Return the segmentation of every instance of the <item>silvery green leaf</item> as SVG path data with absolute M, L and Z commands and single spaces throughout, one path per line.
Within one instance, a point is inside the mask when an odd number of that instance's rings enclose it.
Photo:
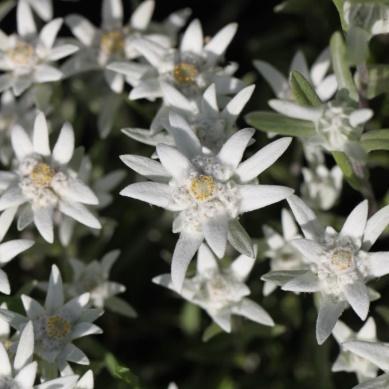
M 322 103 L 314 88 L 308 80 L 300 72 L 293 70 L 290 75 L 290 84 L 293 95 L 297 103 L 301 105 L 308 106 L 321 107 Z

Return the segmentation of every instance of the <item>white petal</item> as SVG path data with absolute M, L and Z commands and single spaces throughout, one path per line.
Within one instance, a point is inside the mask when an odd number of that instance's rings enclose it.
M 78 51 L 79 47 L 75 45 L 71 44 L 63 44 L 52 49 L 46 57 L 47 61 L 57 61 L 66 57 Z
M 288 241 L 294 238 L 298 235 L 298 230 L 295 222 L 291 214 L 288 210 L 284 209 L 282 209 L 281 216 L 281 221 L 283 234 L 284 238 Z
M 268 326 L 274 326 L 274 321 L 266 311 L 259 305 L 253 301 L 245 297 L 240 304 L 234 307 L 232 311 L 233 313 L 247 318 L 255 322 Z
M 369 274 L 370 275 L 374 277 L 380 277 L 389 274 L 389 252 L 374 252 L 368 254 L 367 263 Z
M 7 89 L 11 88 L 13 81 L 13 80 L 10 74 L 4 74 L 0 76 L 0 92 L 6 91 Z
M 63 19 L 61 18 L 56 18 L 50 22 L 45 25 L 42 29 L 39 35 L 40 40 L 47 49 L 51 49 L 53 46 L 59 31 L 63 23 Z
M 72 203 L 61 199 L 59 206 L 60 213 L 61 212 L 82 224 L 83 224 L 91 228 L 99 229 L 101 228 L 101 224 L 97 218 L 83 205 L 79 203 Z
M 14 369 L 18 371 L 32 361 L 34 350 L 34 331 L 32 322 L 30 320 L 26 325 L 21 333 L 18 344 L 15 356 L 14 363 Z
M 174 287 L 177 291 L 181 291 L 185 277 L 186 272 L 190 262 L 200 246 L 203 240 L 203 236 L 200 234 L 182 232 L 177 242 L 173 255 L 171 267 L 171 272 L 172 280 Z
M 21 160 L 27 156 L 33 153 L 33 145 L 29 137 L 24 129 L 18 125 L 14 125 L 11 130 L 11 138 L 12 146 L 18 159 Z
M 74 146 L 75 140 L 73 126 L 69 123 L 65 123 L 62 128 L 56 143 L 53 150 L 53 159 L 59 163 L 64 165 L 68 163 L 71 159 L 73 155 L 74 150 Z
M 31 6 L 41 19 L 45 20 L 46 21 L 51 20 L 53 16 L 53 9 L 52 2 L 49 0 L 28 0 Z
M 230 23 L 221 29 L 205 46 L 205 50 L 213 53 L 218 57 L 222 56 L 231 42 L 235 35 L 238 27 L 237 23 Z
M 321 256 L 325 255 L 325 251 L 322 246 L 318 243 L 312 240 L 304 239 L 295 239 L 290 242 L 309 262 L 314 263 L 319 263 L 321 260 Z
M 307 272 L 287 282 L 286 284 L 282 286 L 282 290 L 296 292 L 305 292 L 312 293 L 320 291 L 320 286 L 318 277 L 310 271 Z
M 165 82 L 161 83 L 161 88 L 164 100 L 164 103 L 170 107 L 185 111 L 192 112 L 193 108 L 193 103 L 186 98 L 181 92 L 171 85 Z
M 381 369 L 385 371 L 389 371 L 389 346 L 388 344 L 372 342 L 364 341 L 348 341 L 343 344 L 344 348 L 349 351 L 371 362 L 377 366 Z
M 83 44 L 87 46 L 91 46 L 94 41 L 96 33 L 95 27 L 85 18 L 81 16 L 77 15 L 70 15 L 65 18 L 66 23 L 69 27 L 72 32 Z
M 236 173 L 241 181 L 242 182 L 246 182 L 250 181 L 256 177 L 276 162 L 289 146 L 292 140 L 293 139 L 289 137 L 285 137 L 277 140 L 269 144 L 261 149 L 248 159 L 240 164 L 237 169 Z
M 299 50 L 294 56 L 292 60 L 292 62 L 290 68 L 291 71 L 295 70 L 301 73 L 305 78 L 309 80 L 310 76 L 307 62 L 305 57 L 303 53 Z
M 123 22 L 123 11 L 122 0 L 103 0 L 102 12 L 103 26 L 104 28 L 109 30 L 114 28 L 121 27 Z
M 10 363 L 7 352 L 4 347 L 2 343 L 0 343 L 0 376 L 4 375 L 5 376 L 11 376 L 12 374 L 11 364 Z
M 240 255 L 238 258 L 233 261 L 230 267 L 231 272 L 237 280 L 242 281 L 242 282 L 246 280 L 253 267 L 255 263 L 255 258 L 252 258 L 245 255 Z
M 341 344 L 352 337 L 354 334 L 352 330 L 346 325 L 341 321 L 338 321 L 335 326 L 332 332 L 332 334 L 338 343 Z
M 83 294 L 74 298 L 66 303 L 61 309 L 61 313 L 69 317 L 74 321 L 86 321 L 90 322 L 95 320 L 100 314 L 95 317 L 95 318 L 91 318 L 83 317 L 84 314 L 89 314 L 86 308 L 90 301 L 90 293 L 83 293 Z
M 270 86 L 277 97 L 281 98 L 285 97 L 285 92 L 289 90 L 289 85 L 288 81 L 285 76 L 270 64 L 263 61 L 257 60 L 254 61 L 254 65 L 259 72 L 265 79 Z
M 251 257 L 255 257 L 255 253 L 252 240 L 247 232 L 239 222 L 237 219 L 230 221 L 229 225 L 228 236 L 228 240 L 232 247 L 240 253 L 247 256 Z
M 271 185 L 239 185 L 239 191 L 241 199 L 240 206 L 240 212 L 242 213 L 247 212 L 261 208 L 275 203 L 285 199 L 293 194 L 293 189 L 281 186 Z
M 33 16 L 32 11 L 29 5 L 26 1 L 19 1 L 17 7 L 17 30 L 19 35 L 23 37 L 36 36 L 36 25 Z
M 306 238 L 314 240 L 317 239 L 321 239 L 324 233 L 324 228 L 320 224 L 315 214 L 298 196 L 292 195 L 287 200 L 292 211 Z
M 17 383 L 22 387 L 28 388 L 33 387 L 35 381 L 38 365 L 36 361 L 29 364 L 20 370 L 14 379 L 16 383 Z
M 47 123 L 46 118 L 43 112 L 39 112 L 36 117 L 34 122 L 33 137 L 33 148 L 35 152 L 44 156 L 49 156 L 51 151 L 50 150 L 49 142 L 48 127 Z
M 317 341 L 319 345 L 323 344 L 325 340 L 329 337 L 338 319 L 343 312 L 345 308 L 345 304 L 342 302 L 335 302 L 325 297 L 324 296 L 320 303 L 319 311 L 316 324 L 316 335 Z
M 63 78 L 63 73 L 59 70 L 52 66 L 42 64 L 35 66 L 35 70 L 34 77 L 35 81 L 41 83 L 49 82 L 58 81 Z
M 389 204 L 377 212 L 367 221 L 363 239 L 363 250 L 368 251 L 372 245 L 373 245 L 389 223 Z
M 8 231 L 10 226 L 11 225 L 13 221 L 18 208 L 14 207 L 15 208 L 9 208 L 4 211 L 0 216 L 0 242 L 1 242 Z
M 103 332 L 101 328 L 94 324 L 86 322 L 80 322 L 75 325 L 72 330 L 71 335 L 72 340 L 87 336 L 89 335 L 100 334 Z
M 175 178 L 179 181 L 187 177 L 188 173 L 192 168 L 191 164 L 187 158 L 175 148 L 164 144 L 158 144 L 156 150 L 159 158 L 162 164 L 169 173 Z
M 135 155 L 122 155 L 120 157 L 121 161 L 137 173 L 148 178 L 152 180 L 160 181 L 164 181 L 169 180 L 170 176 L 160 163 L 156 161 L 149 158 L 144 157 Z
M 0 200 L 0 211 L 5 210 L 9 208 L 12 208 L 17 207 L 27 201 L 26 197 L 23 194 L 20 187 L 18 186 L 11 186 L 1 195 Z
M 207 88 L 203 94 L 203 100 L 201 103 L 202 110 L 210 114 L 210 115 L 215 114 L 217 115 L 219 110 L 217 99 L 217 96 L 216 87 L 214 83 Z
M 37 389 L 52 389 L 56 388 L 57 389 L 64 388 L 68 389 L 72 388 L 83 389 L 85 389 L 81 387 L 75 386 L 77 382 L 79 376 L 75 375 L 68 375 L 63 377 L 50 380 L 40 384 L 35 387 Z
M 18 240 L 13 240 L 3 243 L 0 244 L 0 264 L 3 265 L 7 263 L 12 259 L 22 252 L 26 251 L 28 249 L 33 246 L 35 242 L 33 240 L 21 239 L 16 239 Z
M 292 102 L 281 100 L 270 100 L 268 103 L 271 108 L 280 113 L 288 117 L 300 119 L 314 122 L 318 120 L 322 113 L 321 109 L 316 108 L 304 107 L 296 104 Z
M 320 54 L 312 66 L 311 71 L 311 79 L 313 83 L 314 86 L 318 86 L 323 80 L 330 66 L 331 62 L 329 48 L 325 48 Z
M 112 91 L 118 94 L 123 92 L 125 81 L 125 80 L 124 76 L 118 73 L 116 73 L 110 70 L 105 70 L 104 72 L 104 76 L 109 86 Z
M 203 47 L 203 34 L 201 25 L 199 20 L 195 19 L 189 25 L 183 35 L 180 46 L 180 52 L 191 52 L 197 54 L 201 54 Z
M 218 155 L 219 160 L 224 164 L 236 168 L 239 164 L 243 157 L 244 152 L 248 145 L 254 134 L 255 130 L 250 128 L 246 128 L 239 131 L 233 134 L 222 147 Z
M 55 178 L 53 181 L 53 187 L 56 192 L 62 197 L 69 201 L 79 202 L 85 204 L 95 205 L 99 204 L 99 200 L 91 189 L 81 181 L 76 178 L 70 178 L 67 183 L 68 184 L 62 185 L 55 185 Z
M 45 307 L 48 313 L 48 314 L 52 314 L 56 313 L 58 309 L 59 309 L 63 306 L 64 300 L 63 288 L 62 279 L 60 272 L 57 266 L 53 264 L 50 276 L 45 302 Z
M 356 281 L 352 283 L 345 285 L 344 289 L 344 293 L 347 300 L 353 309 L 358 315 L 362 320 L 365 320 L 368 314 L 370 303 L 369 295 L 368 294 L 368 290 L 365 284 L 361 281 Z
M 357 338 L 361 340 L 375 340 L 377 335 L 377 331 L 376 324 L 373 318 L 371 317 L 370 317 L 359 331 L 357 335 Z
M 0 292 L 4 294 L 8 295 L 11 293 L 11 289 L 8 277 L 6 273 L 1 269 L 0 270 Z
M 336 77 L 334 74 L 332 74 L 328 76 L 316 87 L 316 92 L 321 100 L 323 101 L 327 101 L 328 100 L 334 95 L 338 88 L 338 85 Z
M 368 212 L 368 201 L 364 200 L 357 206 L 354 209 L 347 218 L 339 234 L 344 237 L 348 237 L 352 238 L 359 248 L 360 247 L 366 224 L 367 220 Z
M 153 0 L 146 0 L 141 3 L 132 14 L 130 21 L 130 24 L 134 29 L 139 30 L 145 30 L 148 26 L 151 20 L 153 13 L 154 13 L 155 3 Z
M 374 112 L 370 109 L 359 109 L 355 111 L 350 115 L 350 124 L 354 127 L 365 124 L 367 122 L 374 116 Z
M 138 183 L 130 184 L 119 193 L 123 196 L 129 197 L 143 201 L 153 205 L 167 209 L 173 209 L 174 204 L 172 198 L 172 193 L 171 189 L 169 185 L 165 184 L 150 182 L 142 182 Z
M 214 255 L 207 245 L 202 243 L 198 251 L 197 264 L 197 272 L 202 275 L 208 275 L 213 272 L 218 271 L 218 266 L 217 261 Z
M 34 223 L 42 237 L 49 243 L 53 243 L 54 239 L 53 214 L 53 208 L 49 207 L 41 207 L 33 209 L 33 213 Z
M 171 126 L 170 130 L 175 140 L 176 146 L 183 154 L 189 158 L 195 157 L 201 153 L 202 146 L 199 140 L 188 123 L 183 117 L 174 112 L 169 112 L 169 121 Z
M 25 311 L 29 319 L 33 320 L 39 317 L 40 316 L 45 315 L 45 310 L 40 303 L 30 297 L 26 295 L 22 295 L 21 298 L 23 305 Z
M 227 243 L 228 225 L 228 220 L 227 215 L 218 215 L 220 216 L 215 216 L 207 220 L 203 225 L 203 230 L 205 239 L 208 244 L 215 254 L 220 258 L 224 256 L 226 248 Z
M 142 99 L 144 98 L 152 100 L 154 99 L 162 96 L 162 92 L 161 88 L 160 83 L 158 80 L 154 79 L 149 79 L 151 80 L 145 80 L 140 82 L 140 84 L 133 88 L 129 95 L 129 99 L 132 100 Z
M 223 312 L 212 314 L 209 313 L 211 312 L 208 312 L 215 323 L 222 329 L 226 332 L 229 333 L 231 332 L 231 316 L 230 312 Z
M 250 99 L 255 89 L 255 85 L 250 85 L 241 90 L 238 94 L 231 99 L 223 111 L 225 115 L 229 118 L 230 122 L 233 122 L 241 113 L 244 107 Z
M 92 370 L 88 370 L 80 379 L 77 384 L 77 388 L 82 389 L 93 389 L 94 387 L 94 378 Z
M 63 354 L 67 361 L 72 362 L 83 365 L 89 365 L 89 361 L 88 357 L 84 354 L 84 352 L 77 347 L 70 343 L 65 346 L 65 349 L 62 354 Z

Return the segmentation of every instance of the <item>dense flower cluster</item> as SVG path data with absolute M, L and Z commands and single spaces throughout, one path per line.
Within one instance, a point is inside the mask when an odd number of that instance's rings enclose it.
M 264 60 L 254 60 L 254 66 L 270 85 L 276 97 L 268 102 L 273 111 L 249 114 L 247 121 L 273 138 L 278 135 L 285 135 L 260 147 L 254 141 L 254 128 L 239 129 L 240 115 L 256 88 L 237 77 L 238 64 L 225 61 L 225 54 L 237 31 L 236 23 L 229 24 L 206 39 L 199 19 L 188 23 L 190 10 L 179 10 L 160 23 L 152 22 L 155 1 L 144 0 L 133 12 L 129 21 L 125 22 L 122 0 L 103 0 L 101 26 L 97 27 L 84 17 L 75 14 L 53 20 L 53 3 L 49 0 L 19 0 L 17 6 L 17 33 L 7 35 L 0 31 L 0 157 L 3 168 L 0 172 L 0 242 L 5 238 L 14 221 L 20 238 L 0 243 L 0 293 L 8 295 L 15 292 L 3 268 L 8 262 L 34 245 L 65 250 L 69 242 L 88 234 L 112 234 L 115 223 L 102 217 L 100 211 L 113 201 L 112 191 L 122 182 L 125 173 L 117 171 L 96 174 L 92 162 L 95 158 L 76 146 L 77 129 L 58 116 L 50 102 L 50 88 L 54 82 L 64 82 L 89 72 L 101 75 L 98 127 L 100 139 L 109 136 L 115 117 L 129 90 L 128 101 L 160 101 L 160 105 L 148 128 L 124 128 L 123 133 L 133 140 L 152 147 L 149 156 L 130 154 L 120 155 L 121 161 L 145 180 L 129 184 L 119 194 L 165 209 L 173 233 L 179 235 L 171 257 L 171 272 L 155 277 L 153 281 L 203 309 L 223 331 L 232 332 L 236 326 L 232 316 L 240 316 L 265 326 L 274 326 L 274 321 L 263 307 L 253 299 L 247 282 L 250 272 L 264 281 L 263 294 L 267 297 L 279 287 L 284 291 L 314 294 L 318 309 L 316 336 L 319 346 L 333 333 L 341 351 L 331 370 L 354 372 L 361 383 L 357 388 L 386 388 L 389 384 L 389 353 L 387 344 L 378 343 L 374 318 L 369 318 L 357 334 L 338 319 L 349 306 L 364 322 L 368 318 L 370 303 L 380 296 L 368 283 L 389 273 L 389 251 L 368 252 L 389 223 L 389 205 L 378 209 L 369 181 L 365 141 L 369 133 L 368 123 L 375 115 L 357 81 L 364 64 L 359 64 L 354 75 L 342 52 L 347 49 L 340 35 L 336 35 L 310 68 L 303 53 L 299 51 L 292 60 L 290 79 Z M 25 314 L 3 304 L 0 309 L 0 388 L 80 388 L 93 388 L 93 373 L 90 369 L 82 377 L 73 371 L 73 364 L 89 365 L 89 357 L 73 342 L 79 338 L 102 333 L 102 329 L 93 323 L 106 309 L 133 319 L 135 310 L 120 296 L 127 287 L 110 279 L 110 270 L 121 253 L 118 249 L 86 264 L 82 258 L 68 258 L 73 276 L 63 283 L 60 269 L 53 264 L 48 282 L 34 282 L 34 287 L 47 292 L 44 304 L 29 296 L 30 289 L 14 297 L 21 300 Z M 363 32 L 367 42 L 372 36 L 389 32 L 387 3 L 347 1 L 340 10 L 349 41 Z M 301 177 L 299 188 L 271 184 L 261 175 L 281 158 L 292 143 L 292 137 L 298 138 L 303 156 L 298 173 Z M 322 216 L 336 205 L 346 181 L 367 198 L 353 209 L 339 230 L 324 224 L 331 218 Z M 242 225 L 242 214 L 258 211 L 264 236 L 263 245 L 257 244 Z M 261 209 L 284 200 L 281 218 L 282 234 L 262 217 Z M 265 274 L 255 274 L 256 256 L 270 259 L 270 271 Z M 64 24 L 75 37 L 63 38 L 59 35 Z M 47 23 L 38 31 L 36 15 Z M 33 267 L 38 259 L 30 259 L 28 266 Z M 377 378 L 378 367 L 386 372 Z M 360 58 L 360 53 L 352 52 L 350 57 Z M 337 164 L 329 164 L 329 154 Z M 52 133 L 57 140 L 50 146 Z M 80 232 L 77 222 L 86 227 Z

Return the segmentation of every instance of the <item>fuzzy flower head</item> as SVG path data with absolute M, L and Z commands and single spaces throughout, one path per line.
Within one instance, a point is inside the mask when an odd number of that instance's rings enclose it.
M 316 329 L 317 340 L 320 345 L 327 339 L 341 314 L 350 305 L 361 319 L 365 320 L 368 314 L 370 302 L 370 293 L 366 283 L 371 279 L 385 275 L 389 272 L 388 252 L 382 252 L 368 253 L 370 248 L 387 225 L 387 219 L 389 212 L 389 207 L 383 208 L 368 220 L 367 215 L 368 208 L 367 201 L 364 201 L 355 208 L 348 217 L 339 233 L 331 227 L 324 228 L 319 224 L 315 215 L 297 196 L 291 196 L 288 200 L 295 217 L 304 233 L 305 239 L 295 239 L 291 243 L 301 252 L 310 268 L 297 274 L 292 271 L 288 280 L 286 273 L 280 283 L 284 291 L 318 293 L 320 297 L 320 303 Z
M 17 125 L 12 128 L 11 135 L 11 141 L 16 157 L 15 166 L 12 173 L 5 174 L 2 180 L 8 183 L 8 187 L 0 198 L 0 209 L 5 210 L 10 208 L 22 206 L 18 219 L 18 226 L 21 230 L 33 222 L 44 239 L 51 243 L 54 239 L 53 226 L 55 221 L 60 221 L 60 215 L 64 214 L 92 228 L 101 228 L 100 224 L 96 217 L 82 204 L 97 204 L 98 200 L 92 191 L 82 182 L 68 165 L 73 156 L 74 146 L 74 131 L 70 124 L 66 123 L 62 128 L 52 152 L 49 145 L 48 128 L 44 113 L 38 113 L 34 123 L 34 127 L 32 137 L 21 127 Z
M 299 231 L 289 211 L 283 208 L 281 216 L 282 235 L 277 232 L 272 228 L 265 225 L 263 228 L 265 238 L 268 248 L 265 253 L 266 257 L 270 258 L 270 267 L 272 272 L 278 272 L 294 270 L 298 270 L 307 266 L 304 263 L 303 257 L 299 251 L 291 244 L 292 239 L 299 238 Z M 277 288 L 277 284 L 270 281 L 265 281 L 263 291 L 265 296 L 269 295 Z
M 198 253 L 197 268 L 197 272 L 194 277 L 185 279 L 183 288 L 180 292 L 174 287 L 170 275 L 164 275 L 156 277 L 153 281 L 157 284 L 164 286 L 178 293 L 185 299 L 203 308 L 210 316 L 224 331 L 231 332 L 231 315 L 237 315 L 242 316 L 264 325 L 273 326 L 274 322 L 265 310 L 253 301 L 246 297 L 251 293 L 245 282 L 255 262 L 255 259 L 242 255 L 232 262 L 231 266 L 225 269 L 219 268 L 216 258 L 207 246 L 201 245 Z
M 25 0 L 18 3 L 17 14 L 17 24 L 18 34 L 11 35 L 7 37 L 3 32 L 0 32 L 2 36 L 0 47 L 0 68 L 4 73 L 0 78 L 0 91 L 4 91 L 12 88 L 14 95 L 20 95 L 33 84 L 60 80 L 63 75 L 61 71 L 51 65 L 51 63 L 57 61 L 70 55 L 78 50 L 77 46 L 69 44 L 55 45 L 56 38 L 63 22 L 61 18 L 56 19 L 50 22 L 42 28 L 41 32 L 38 34 L 30 6 Z
M 359 143 L 360 138 L 364 129 L 364 125 L 373 117 L 373 111 L 365 108 L 362 109 L 356 108 L 349 101 L 339 98 L 326 103 L 320 107 L 314 108 L 301 106 L 289 101 L 279 100 L 270 100 L 269 105 L 276 111 L 288 117 L 311 121 L 314 125 L 317 134 L 308 140 L 311 144 L 323 148 L 327 151 L 340 151 L 344 152 L 354 159 L 360 159 L 363 155 L 363 151 Z
M 143 1 L 133 13 L 128 24 L 123 23 L 124 14 L 123 9 L 122 0 L 103 0 L 102 11 L 102 24 L 101 28 L 95 27 L 86 19 L 79 15 L 71 15 L 66 18 L 66 22 L 73 33 L 81 43 L 83 48 L 77 56 L 66 64 L 64 68 L 64 73 L 70 75 L 82 71 L 100 68 L 106 68 L 107 64 L 117 61 L 133 60 L 141 55 L 134 45 L 134 41 L 139 38 L 145 36 L 160 43 L 164 47 L 169 47 L 171 43 L 169 36 L 157 33 L 150 35 L 149 28 L 155 5 L 154 0 L 149 0 Z M 105 70 L 104 75 L 108 84 L 113 91 L 119 93 L 123 91 L 124 83 L 125 78 L 120 74 Z M 139 65 L 135 64 L 128 64 L 138 70 Z
M 329 69 L 331 64 L 329 50 L 327 47 L 319 56 L 313 64 L 311 69 L 309 69 L 306 58 L 302 52 L 298 51 L 293 58 L 289 72 L 295 71 L 299 71 L 305 78 L 311 82 L 321 100 L 325 101 L 331 98 L 335 93 L 337 89 L 337 82 L 334 74 L 327 75 Z M 254 65 L 258 71 L 264 78 L 270 86 L 278 99 L 292 100 L 293 98 L 289 80 L 279 71 L 270 64 L 260 60 L 255 60 Z
M 174 285 L 179 288 L 182 284 L 188 264 L 204 239 L 219 258 L 223 257 L 228 239 L 235 248 L 234 230 L 232 226 L 240 214 L 264 207 L 282 200 L 289 196 L 294 190 L 285 187 L 269 185 L 258 185 L 254 181 L 258 175 L 274 163 L 284 152 L 290 143 L 291 138 L 284 138 L 271 143 L 242 163 L 242 157 L 254 133 L 253 129 L 244 129 L 231 136 L 217 155 L 203 154 L 201 143 L 185 120 L 174 113 L 170 118 L 177 148 L 161 144 L 157 146 L 157 154 L 161 163 L 147 158 L 131 155 L 122 156 L 122 160 L 132 169 L 156 182 L 145 182 L 132 184 L 122 190 L 121 194 L 153 204 L 177 213 L 173 226 L 173 231 L 181 234 L 172 259 L 172 276 Z
M 223 55 L 236 32 L 237 25 L 233 23 L 226 26 L 205 44 L 201 25 L 198 20 L 194 20 L 185 31 L 178 49 L 167 48 L 149 39 L 139 39 L 134 42 L 137 51 L 142 54 L 152 67 L 152 71 L 141 71 L 140 78 L 129 95 L 131 100 L 146 98 L 151 100 L 163 96 L 162 86 L 166 82 L 186 97 L 190 99 L 197 99 L 213 83 L 215 83 L 218 94 L 225 95 L 238 92 L 242 87 L 242 82 L 231 75 L 236 70 L 235 66 L 228 66 L 224 68 L 220 65 Z M 131 70 L 119 64 L 113 64 L 108 68 L 124 74 L 131 78 Z
M 102 314 L 100 310 L 89 309 L 88 305 L 90 297 L 88 293 L 83 294 L 65 303 L 64 299 L 62 279 L 59 271 L 57 267 L 53 265 L 51 273 L 45 302 L 44 306 L 35 300 L 25 295 L 22 295 L 22 301 L 27 317 L 22 316 L 9 310 L 1 309 L 0 315 L 3 319 L 8 321 L 10 325 L 18 331 L 20 331 L 28 321 L 32 321 L 34 330 L 35 342 L 35 353 L 42 359 L 49 363 L 54 364 L 61 370 L 67 368 L 67 361 L 85 365 L 89 364 L 89 360 L 83 352 L 72 343 L 76 339 L 84 336 L 102 333 L 101 329 L 91 323 Z
M 69 389 L 73 388 L 77 380 L 78 376 L 72 375 L 52 380 L 46 381 L 42 384 L 34 386 L 36 378 L 38 365 L 36 361 L 33 361 L 34 347 L 34 330 L 32 321 L 23 324 L 18 342 L 14 359 L 12 364 L 5 347 L 0 342 L 0 387 L 3 389 L 48 389 L 52 388 L 65 389 Z
M 73 297 L 82 294 L 86 292 L 90 293 L 90 301 L 93 306 L 97 308 L 103 308 L 110 309 L 114 312 L 118 312 L 129 317 L 137 316 L 135 312 L 124 300 L 116 296 L 126 291 L 125 286 L 116 282 L 110 281 L 109 276 L 112 267 L 120 254 L 120 250 L 114 250 L 104 255 L 100 262 L 96 260 L 86 264 L 76 259 L 69 260 L 73 270 L 73 277 L 72 282 L 66 285 L 66 293 Z
M 324 210 L 332 208 L 338 199 L 341 193 L 343 181 L 343 175 L 341 170 L 338 166 L 334 166 L 332 169 L 328 169 L 324 164 L 320 164 L 311 168 L 303 168 L 302 171 L 304 181 L 302 185 L 301 191 L 304 198 L 313 208 Z
M 377 341 L 376 336 L 376 325 L 373 318 L 370 317 L 359 331 L 355 333 L 347 326 L 342 321 L 338 321 L 332 333 L 339 345 L 341 350 L 337 358 L 332 367 L 332 372 L 339 372 L 343 371 L 350 372 L 354 372 L 357 376 L 358 382 L 362 382 L 377 376 L 377 367 L 367 360 L 351 352 L 344 348 L 343 343 L 347 341 L 353 341 L 358 340 L 374 342 Z

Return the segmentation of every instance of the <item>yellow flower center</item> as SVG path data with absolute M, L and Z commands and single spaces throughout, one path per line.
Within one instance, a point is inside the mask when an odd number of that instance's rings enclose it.
M 194 83 L 198 74 L 198 69 L 193 64 L 187 63 L 180 63 L 176 65 L 175 66 L 173 70 L 173 76 L 175 81 L 179 84 L 186 86 L 186 85 L 190 85 Z
M 352 265 L 353 263 L 353 255 L 351 251 L 347 249 L 337 249 L 332 253 L 331 258 L 331 263 L 337 270 L 342 271 L 349 269 Z
M 47 318 L 46 325 L 46 332 L 49 338 L 62 338 L 66 337 L 69 333 L 71 329 L 71 327 L 70 323 L 66 320 L 59 316 L 51 316 Z
M 201 175 L 193 179 L 192 179 L 189 190 L 194 199 L 198 201 L 205 201 L 209 199 L 213 196 L 215 192 L 216 186 L 214 179 L 210 176 Z
M 119 54 L 123 53 L 125 44 L 125 37 L 123 31 L 117 30 L 113 30 L 115 31 L 110 31 L 103 33 L 101 37 L 100 44 L 101 51 L 105 54 L 110 56 L 112 55 Z
M 7 339 L 5 340 L 2 342 L 1 342 L 6 350 L 10 350 L 13 344 L 13 342 L 11 340 Z
M 42 188 L 47 187 L 49 187 L 53 178 L 55 174 L 55 170 L 45 163 L 41 162 L 38 162 L 34 167 L 32 171 L 30 176 L 33 183 L 37 186 Z
M 13 63 L 20 66 L 24 66 L 30 64 L 33 60 L 35 52 L 33 47 L 29 44 L 25 42 L 20 41 L 18 42 L 17 42 L 14 48 L 8 50 L 7 53 L 8 56 Z

